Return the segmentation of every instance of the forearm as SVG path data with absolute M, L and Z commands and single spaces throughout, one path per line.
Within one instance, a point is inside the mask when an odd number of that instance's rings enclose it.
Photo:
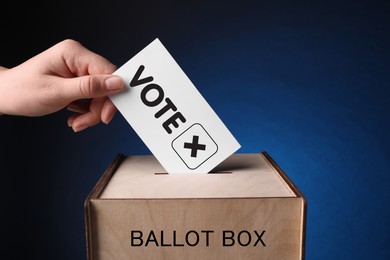
M 1 76 L 1 71 L 5 71 L 7 69 L 4 67 L 0 66 L 0 78 Z M 2 113 L 0 109 L 0 115 L 4 114 Z M 0 99 L 1 101 L 1 96 Z
M 1 95 L 2 91 L 1 91 L 4 86 L 1 86 L 1 82 L 3 81 L 2 79 L 4 76 L 4 74 L 8 69 L 4 67 L 0 66 L 0 111 L 0 115 L 2 115 L 5 113 L 2 111 L 2 107 L 1 104 L 4 104 L 4 97 L 5 96 Z

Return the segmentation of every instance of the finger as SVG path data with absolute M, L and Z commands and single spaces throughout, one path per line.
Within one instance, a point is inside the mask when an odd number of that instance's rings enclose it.
M 59 43 L 57 47 L 61 49 L 62 53 L 63 59 L 69 69 L 73 75 L 77 76 L 81 76 L 95 74 L 111 74 L 115 71 L 116 67 L 112 63 L 102 56 L 95 53 L 83 46 L 80 42 L 68 39 L 63 41 Z
M 72 123 L 72 127 L 74 131 L 75 132 L 79 132 L 89 127 L 93 126 L 97 124 L 101 121 L 101 113 L 102 109 L 105 99 L 103 98 L 96 98 L 91 101 L 90 110 L 89 112 L 80 115 L 76 117 Z
M 67 100 L 70 102 L 81 99 L 100 97 L 116 93 L 122 91 L 124 88 L 124 82 L 122 78 L 118 76 L 114 75 L 88 75 L 90 76 L 85 76 L 73 78 L 62 79 L 53 87 L 56 97 L 60 100 Z
M 107 98 L 104 103 L 102 108 L 101 115 L 101 120 L 106 124 L 110 123 L 114 116 L 117 110 L 116 108 L 110 99 Z
M 68 117 L 67 122 L 68 126 L 71 127 L 72 127 L 74 120 L 81 114 L 72 114 L 72 115 Z

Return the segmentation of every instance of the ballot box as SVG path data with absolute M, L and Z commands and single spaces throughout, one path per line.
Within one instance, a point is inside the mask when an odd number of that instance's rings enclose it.
M 167 174 L 155 157 L 151 155 L 129 156 L 118 154 L 85 200 L 84 211 L 85 219 L 87 260 L 158 259 L 192 259 L 197 260 L 211 259 L 304 259 L 305 248 L 306 200 L 303 195 L 266 151 L 256 154 L 233 154 L 211 172 L 202 174 Z

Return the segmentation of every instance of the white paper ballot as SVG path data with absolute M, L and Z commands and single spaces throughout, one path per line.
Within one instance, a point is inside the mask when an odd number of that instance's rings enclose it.
M 168 173 L 208 173 L 216 166 L 240 148 L 240 145 L 193 84 L 159 40 L 156 39 L 116 71 L 113 73 L 122 77 L 126 85 L 126 91 L 110 96 L 111 100 Z

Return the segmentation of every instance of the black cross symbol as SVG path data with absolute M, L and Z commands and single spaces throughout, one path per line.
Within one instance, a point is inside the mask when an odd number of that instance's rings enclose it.
M 197 143 L 199 142 L 199 136 L 194 135 L 192 141 L 192 143 L 184 143 L 184 148 L 192 149 L 191 150 L 191 157 L 197 157 L 197 151 L 200 150 L 204 150 L 206 149 L 206 145 Z

